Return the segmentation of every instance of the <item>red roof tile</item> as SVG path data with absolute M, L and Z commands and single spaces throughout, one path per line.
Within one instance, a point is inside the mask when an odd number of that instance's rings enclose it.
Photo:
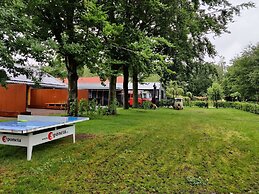
M 101 81 L 99 77 L 81 77 L 78 79 L 78 83 L 101 83 Z M 123 76 L 118 76 L 117 79 L 117 83 L 123 83 Z M 63 81 L 66 83 L 68 83 L 68 80 L 66 79 Z M 106 84 L 110 82 L 108 80 L 107 79 L 105 82 Z

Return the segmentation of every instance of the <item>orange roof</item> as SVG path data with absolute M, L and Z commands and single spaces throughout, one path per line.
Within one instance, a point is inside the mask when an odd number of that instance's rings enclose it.
M 81 77 L 78 79 L 78 83 L 101 83 L 101 81 L 99 77 Z M 118 76 L 117 79 L 117 83 L 123 83 L 123 76 Z M 68 83 L 68 80 L 66 79 L 63 81 L 66 83 Z M 109 80 L 106 80 L 105 82 L 106 84 L 109 83 Z

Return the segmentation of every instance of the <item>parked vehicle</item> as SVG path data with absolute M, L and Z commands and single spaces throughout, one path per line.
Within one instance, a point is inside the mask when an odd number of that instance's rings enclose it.
M 143 91 L 142 93 L 141 91 L 141 96 L 144 102 L 145 101 L 150 101 L 151 103 L 152 99 L 152 96 L 150 92 L 148 91 Z
M 181 110 L 183 109 L 183 98 L 175 98 L 174 100 L 174 104 L 173 105 L 174 109 Z
M 151 92 L 145 91 L 143 92 L 139 92 L 138 97 L 138 103 L 140 107 L 142 105 L 144 101 L 152 101 L 152 97 L 150 93 Z M 128 99 L 129 106 L 132 106 L 133 104 L 133 92 L 129 92 L 129 101 Z

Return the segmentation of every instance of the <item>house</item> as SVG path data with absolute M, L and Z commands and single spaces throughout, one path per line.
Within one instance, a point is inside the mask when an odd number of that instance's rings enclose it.
M 7 82 L 7 87 L 0 87 L 0 93 L 1 91 L 0 100 L 0 116 L 16 116 L 19 114 L 30 114 L 26 112 L 26 108 L 64 108 L 56 105 L 66 105 L 68 97 L 67 84 L 66 84 L 50 75 L 45 73 L 41 74 L 41 76 L 37 85 L 32 79 L 28 78 L 24 75 L 13 76 L 12 74 L 8 73 L 7 74 L 9 78 Z M 88 90 L 79 91 L 79 98 L 86 98 L 87 100 L 88 94 Z M 55 106 L 49 106 L 53 104 Z
M 84 90 L 84 89 L 88 90 L 88 99 L 90 100 L 95 99 L 99 105 L 106 105 L 108 104 L 109 92 L 109 81 L 107 80 L 104 82 L 101 81 L 99 77 L 87 77 L 83 78 L 79 78 L 78 81 L 78 89 L 80 90 Z M 123 100 L 122 102 L 123 81 L 123 77 L 121 76 L 117 78 L 116 91 L 116 96 L 119 103 L 122 104 Z
M 81 90 L 88 90 L 88 100 L 95 99 L 99 105 L 106 105 L 108 104 L 109 90 L 109 81 L 102 82 L 99 77 L 86 77 L 82 78 L 78 78 L 78 89 Z M 160 100 L 165 98 L 165 89 L 163 88 L 161 83 L 157 82 L 146 82 L 142 83 L 139 83 L 138 86 L 139 93 L 142 95 L 142 98 L 152 98 L 154 95 L 154 88 L 155 90 L 155 96 L 156 100 Z M 123 78 L 124 77 L 121 76 L 117 77 L 116 90 L 117 101 L 121 104 L 123 103 L 124 94 L 123 93 Z M 129 93 L 133 91 L 133 85 L 131 82 L 128 84 L 129 92 Z M 65 83 L 67 83 L 67 80 L 65 80 Z
M 67 84 L 67 80 L 63 82 L 46 73 L 41 73 L 41 76 L 37 84 L 32 79 L 28 78 L 24 75 L 13 76 L 12 74 L 8 74 L 9 79 L 7 82 L 7 87 L 0 87 L 0 116 L 15 116 L 22 113 L 27 115 L 26 108 L 45 108 L 60 109 L 66 108 L 68 96 Z M 78 83 L 78 100 L 83 99 L 93 99 L 97 100 L 98 104 L 103 105 L 108 105 L 109 89 L 109 81 L 102 82 L 99 77 L 89 77 L 87 78 L 79 78 Z M 138 88 L 143 98 L 147 98 L 154 97 L 158 100 L 164 99 L 165 94 L 164 90 L 162 86 L 159 82 L 147 82 L 145 83 L 139 83 Z M 123 91 L 123 77 L 119 76 L 117 79 L 116 91 L 117 101 L 122 105 L 124 96 Z M 129 92 L 132 92 L 133 88 L 132 82 L 128 84 Z

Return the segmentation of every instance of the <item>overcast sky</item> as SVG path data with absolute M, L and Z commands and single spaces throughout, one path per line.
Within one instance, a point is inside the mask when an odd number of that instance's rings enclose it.
M 229 64 L 231 59 L 240 54 L 249 44 L 253 44 L 254 45 L 258 43 L 259 43 L 259 0 L 250 0 L 253 2 L 256 4 L 256 8 L 251 8 L 247 10 L 247 9 L 241 11 L 241 15 L 234 18 L 235 22 L 228 25 L 228 30 L 232 33 L 228 34 L 223 34 L 219 37 L 217 37 L 211 38 L 212 43 L 216 46 L 216 50 L 218 51 L 218 55 L 224 57 L 227 64 Z M 231 0 L 229 1 L 235 5 L 235 4 L 239 4 L 244 2 L 248 2 L 249 0 Z M 214 61 L 218 62 L 219 58 L 217 57 Z M 209 61 L 213 61 L 213 59 L 208 59 L 208 58 L 205 60 Z

